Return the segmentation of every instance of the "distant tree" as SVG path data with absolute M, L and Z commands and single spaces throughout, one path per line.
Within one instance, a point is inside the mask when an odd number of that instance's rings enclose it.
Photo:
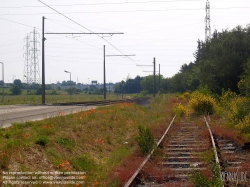
M 53 89 L 51 85 L 46 84 L 45 87 L 46 90 L 52 90 Z
M 249 58 L 244 68 L 245 70 L 242 76 L 241 75 L 241 80 L 238 82 L 238 86 L 240 90 L 240 93 L 249 97 L 250 97 L 250 58 Z
M 68 94 L 76 94 L 77 93 L 77 89 L 74 87 L 66 89 L 66 92 L 68 92 Z
M 134 79 L 130 78 L 127 79 L 125 83 L 124 81 L 124 93 L 138 93 L 142 90 L 141 89 L 140 83 L 143 78 L 139 76 L 136 76 Z
M 10 90 L 12 95 L 20 95 L 22 92 L 22 90 L 20 86 L 14 85 Z
M 234 92 L 239 92 L 239 89 L 237 85 L 244 71 L 244 66 L 248 59 L 250 55 L 250 43 L 249 36 L 247 30 L 242 28 L 241 26 L 238 26 L 230 31 L 226 30 L 220 33 L 217 33 L 217 38 L 213 38 L 205 43 L 201 51 L 201 56 L 199 60 L 198 67 L 199 70 L 197 75 L 201 83 L 201 86 L 206 86 L 215 93 L 221 94 L 222 89 L 227 90 L 229 89 Z
M 76 85 L 76 82 L 72 81 L 66 81 L 68 82 L 64 81 L 62 82 L 62 86 L 71 86 L 69 85 L 74 86 Z
M 202 40 L 201 42 L 198 38 L 197 45 L 198 43 L 197 48 L 195 52 L 194 54 L 193 52 L 193 55 L 195 59 L 194 63 L 197 64 L 199 61 L 201 57 L 202 51 L 202 44 L 203 46 L 202 42 Z
M 148 93 L 153 93 L 154 87 L 154 76 L 152 75 L 150 75 L 145 77 L 141 80 L 140 84 L 141 88 Z M 155 84 L 156 82 L 155 89 L 156 87 L 155 93 L 158 93 L 159 89 L 159 75 L 156 75 L 155 80 Z M 161 86 L 162 89 L 163 76 L 161 74 L 160 78 Z
M 33 82 L 30 86 L 31 89 L 35 89 L 35 90 L 39 88 L 41 85 L 34 83 Z
M 16 79 L 13 81 L 13 85 L 18 86 L 21 88 L 22 88 L 22 83 L 20 79 Z
M 36 89 L 36 95 L 42 95 L 42 87 L 40 87 Z
M 217 38 L 218 36 L 217 30 L 215 29 L 213 34 L 213 38 Z
M 15 79 L 13 83 L 14 85 L 19 86 L 22 84 L 21 80 L 19 79 Z

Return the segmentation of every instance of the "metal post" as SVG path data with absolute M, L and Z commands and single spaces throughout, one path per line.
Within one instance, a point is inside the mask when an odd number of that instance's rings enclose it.
M 70 100 L 71 98 L 72 93 L 71 84 L 71 71 L 70 73 Z
M 44 23 L 45 17 L 42 17 L 42 103 L 44 106 L 45 102 L 45 50 L 44 50 L 45 48 L 44 43 L 46 39 L 45 40 L 44 33 Z
M 2 103 L 4 103 L 4 63 L 2 62 L 0 62 L 2 65 L 2 79 L 3 83 L 2 88 Z
M 103 86 L 104 94 L 104 100 L 106 100 L 106 79 L 105 66 L 105 44 L 104 47 L 104 88 Z
M 159 94 L 160 92 L 160 63 L 159 65 Z
M 153 80 L 154 78 L 153 83 L 153 96 L 155 97 L 156 84 L 155 73 L 155 57 L 154 59 L 154 63 L 153 61 L 154 67 L 154 75 L 153 75 L 154 77 Z
M 71 95 L 72 91 L 71 86 L 71 72 L 65 70 L 64 72 L 69 73 L 70 73 L 70 93 L 69 91 L 70 95 L 70 99 L 71 99 Z

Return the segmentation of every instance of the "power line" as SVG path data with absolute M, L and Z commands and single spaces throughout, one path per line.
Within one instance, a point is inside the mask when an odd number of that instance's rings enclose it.
M 34 28 L 33 27 L 33 26 L 28 25 L 14 21 L 3 18 L 0 18 L 0 19 L 14 23 L 25 26 L 30 27 Z M 41 29 L 40 28 L 40 30 L 41 30 Z
M 62 15 L 65 14 L 89 14 L 106 13 L 122 13 L 139 12 L 158 12 L 175 11 L 190 11 L 203 10 L 203 8 L 187 8 L 181 9 L 175 8 L 173 9 L 161 9 L 149 10 L 116 10 L 102 11 L 84 12 L 70 12 L 58 13 Z M 37 15 L 52 14 L 52 15 L 57 13 L 31 13 L 29 14 L 25 13 L 23 14 L 1 14 L 0 16 L 11 16 L 20 15 L 24 16 L 31 15 Z M 249 9 L 250 7 L 227 7 L 225 8 L 214 8 L 211 10 L 217 10 L 234 9 Z M 56 11 L 56 10 L 51 7 L 49 8 L 51 8 Z
M 116 3 L 118 2 L 114 3 L 115 2 L 109 3 L 98 3 L 80 4 L 76 4 L 60 5 L 50 5 L 53 6 L 68 6 L 66 7 L 71 6 L 85 6 L 102 5 L 115 5 L 132 4 L 138 4 L 155 3 L 166 3 L 175 2 L 186 1 L 184 0 L 173 0 L 169 1 L 153 1 L 137 2 L 124 2 Z M 20 6 L 18 7 L 0 7 L 1 8 L 26 8 L 43 7 L 47 7 L 45 6 Z M 200 0 L 188 0 L 191 1 L 202 1 Z
M 8 19 L 2 18 L 0 18 L 0 19 L 14 23 L 24 26 L 34 28 L 33 26 L 28 25 L 14 21 Z M 91 46 L 100 50 L 102 50 L 102 49 L 93 45 L 87 43 L 74 38 L 70 38 L 81 43 L 83 43 L 87 45 Z M 64 37 L 69 38 L 69 37 L 61 35 L 59 36 Z M 38 30 L 42 30 L 43 29 L 37 28 Z M 48 30 L 47 32 L 49 32 Z
M 38 1 L 40 2 L 56 12 L 66 18 L 78 25 L 82 27 L 92 33 L 94 33 L 93 31 L 87 28 L 81 24 L 80 24 L 67 16 L 62 13 L 61 13 L 50 6 L 46 4 L 39 0 Z M 122 54 L 125 55 L 125 54 L 112 44 L 106 39 L 97 34 L 94 34 L 101 38 L 105 41 L 115 49 Z M 128 58 L 136 64 L 136 62 L 134 62 L 130 57 Z

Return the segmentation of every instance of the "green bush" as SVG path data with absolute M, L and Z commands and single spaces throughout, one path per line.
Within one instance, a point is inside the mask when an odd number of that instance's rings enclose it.
M 45 136 L 40 136 L 36 141 L 35 143 L 40 145 L 44 146 L 49 143 L 49 141 L 47 137 Z
M 146 154 L 150 152 L 153 149 L 154 145 L 154 136 L 149 128 L 144 127 L 140 125 L 138 128 L 139 132 L 138 136 L 136 138 L 136 142 L 137 142 L 139 147 L 142 154 Z

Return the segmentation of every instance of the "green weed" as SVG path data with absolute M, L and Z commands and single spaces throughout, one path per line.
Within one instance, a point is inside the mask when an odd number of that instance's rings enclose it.
M 47 146 L 45 145 L 49 143 L 49 142 L 48 138 L 45 136 L 42 136 L 38 137 L 38 138 L 35 143 L 40 145 L 43 146 Z
M 144 127 L 140 125 L 139 127 L 138 125 L 138 129 L 139 133 L 137 137 L 136 136 L 136 140 L 137 142 L 139 147 L 142 154 L 148 154 L 153 148 L 155 143 L 154 142 L 154 136 L 149 128 L 145 127 Z
M 71 162 L 74 167 L 75 168 L 79 170 L 79 171 L 83 171 L 87 172 L 93 170 L 95 170 L 96 164 L 92 157 L 90 155 L 86 154 L 85 154 L 83 155 L 82 155 L 78 157 L 71 160 Z

